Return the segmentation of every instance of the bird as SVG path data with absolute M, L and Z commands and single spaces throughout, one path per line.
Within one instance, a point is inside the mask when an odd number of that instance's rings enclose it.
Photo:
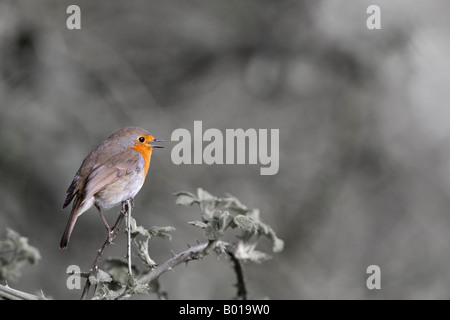
M 72 231 L 79 216 L 93 206 L 96 207 L 108 232 L 109 237 L 111 233 L 111 229 L 102 213 L 101 208 L 111 208 L 129 199 L 133 200 L 144 184 L 149 168 L 153 148 L 164 148 L 154 143 L 165 141 L 156 138 L 147 131 L 139 127 L 129 126 L 117 130 L 91 151 L 83 161 L 66 192 L 66 196 L 63 206 L 64 210 L 73 200 L 72 209 L 67 224 L 60 242 L 59 249 L 67 248 Z

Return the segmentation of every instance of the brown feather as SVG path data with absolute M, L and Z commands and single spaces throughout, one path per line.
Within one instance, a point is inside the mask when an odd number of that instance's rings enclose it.
M 105 164 L 95 168 L 87 178 L 84 189 L 83 202 L 93 196 L 108 185 L 116 181 L 120 177 L 134 171 L 137 167 L 142 157 L 139 153 L 131 149 L 129 149 L 115 155 L 114 158 L 108 159 Z

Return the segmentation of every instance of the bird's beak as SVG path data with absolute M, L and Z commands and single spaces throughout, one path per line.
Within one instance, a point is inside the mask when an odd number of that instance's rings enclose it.
M 164 140 L 160 139 L 158 139 L 154 138 L 154 140 L 150 142 L 149 143 L 150 146 L 154 148 L 164 148 L 163 146 L 155 145 L 151 143 L 160 142 L 164 142 Z

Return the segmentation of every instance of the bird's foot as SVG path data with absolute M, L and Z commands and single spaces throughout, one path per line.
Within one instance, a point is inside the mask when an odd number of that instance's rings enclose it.
M 111 228 L 109 228 L 108 231 L 108 240 L 110 244 L 115 244 L 114 241 L 116 238 L 117 234 L 119 230 L 118 228 L 115 232 L 115 230 L 111 230 Z

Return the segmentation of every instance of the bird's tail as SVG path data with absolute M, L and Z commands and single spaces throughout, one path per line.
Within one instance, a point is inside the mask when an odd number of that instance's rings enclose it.
M 80 209 L 80 208 L 75 201 L 64 232 L 60 242 L 59 249 L 63 249 L 67 248 L 70 238 L 72 232 L 75 225 L 77 219 L 79 215 Z

